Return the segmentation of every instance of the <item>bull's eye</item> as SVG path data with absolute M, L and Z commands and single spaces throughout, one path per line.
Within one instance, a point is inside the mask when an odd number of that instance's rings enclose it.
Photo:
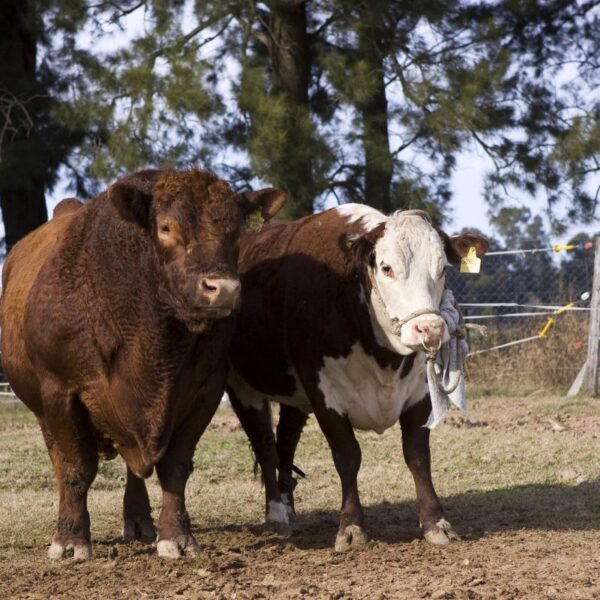
M 394 276 L 394 272 L 393 268 L 389 265 L 385 264 L 382 263 L 380 267 L 384 275 L 388 277 L 393 278 Z
M 161 233 L 170 233 L 171 230 L 168 224 L 162 224 L 160 228 Z

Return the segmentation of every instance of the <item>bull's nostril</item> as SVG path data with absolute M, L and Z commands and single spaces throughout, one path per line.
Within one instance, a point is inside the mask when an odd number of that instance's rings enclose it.
M 201 283 L 202 290 L 205 292 L 210 293 L 214 293 L 218 291 L 218 287 L 208 280 L 204 279 L 203 279 Z

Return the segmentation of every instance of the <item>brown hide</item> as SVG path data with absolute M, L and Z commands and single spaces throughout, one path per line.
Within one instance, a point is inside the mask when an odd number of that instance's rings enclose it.
M 67 198 L 60 201 L 55 207 L 53 211 L 53 218 L 64 215 L 77 210 L 83 206 L 82 202 L 75 198 Z
M 4 269 L 1 319 L 3 359 L 7 375 L 17 394 L 40 418 L 48 407 L 44 406 L 44 386 L 59 387 L 65 398 L 74 398 L 83 403 L 97 434 L 111 439 L 137 475 L 147 476 L 168 446 L 172 432 L 185 422 L 195 402 L 208 395 L 212 400 L 221 394 L 224 374 L 223 355 L 230 337 L 230 321 L 198 319 L 206 329 L 200 338 L 179 317 L 184 311 L 185 298 L 176 296 L 164 281 L 170 276 L 181 279 L 181 272 L 194 274 L 215 271 L 235 279 L 235 247 L 246 210 L 245 202 L 212 174 L 195 170 L 190 172 L 148 171 L 125 178 L 84 206 L 70 199 L 59 203 L 54 218 L 18 243 L 8 257 Z M 173 275 L 164 265 L 163 247 L 156 243 L 156 227 L 148 221 L 164 213 L 178 221 L 179 234 L 194 249 L 184 252 L 177 248 L 177 263 L 186 267 Z M 124 185 L 135 192 L 135 198 L 113 198 Z M 187 198 L 178 204 L 172 198 Z
M 56 474 L 59 491 L 59 519 L 49 556 L 58 559 L 71 547 L 77 560 L 92 555 L 86 493 L 96 474 L 99 453 L 110 458 L 118 451 L 129 465 L 124 505 L 124 535 L 153 541 L 154 533 L 148 497 L 141 479 L 150 475 L 155 466 L 163 492 L 163 506 L 158 525 L 158 554 L 168 556 L 197 552 L 183 498 L 195 445 L 219 403 L 225 385 L 225 355 L 234 322 L 228 317 L 239 306 L 240 284 L 236 273 L 238 238 L 247 216 L 259 210 L 267 220 L 285 203 L 285 196 L 273 188 L 239 196 L 212 173 L 194 169 L 187 171 L 142 171 L 125 177 L 85 205 L 71 198 L 58 204 L 53 219 L 16 244 L 5 262 L 0 320 L 4 369 L 14 391 L 38 417 Z

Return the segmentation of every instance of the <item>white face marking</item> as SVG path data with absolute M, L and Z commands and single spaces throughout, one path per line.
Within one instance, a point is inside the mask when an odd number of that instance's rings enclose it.
M 447 261 L 442 241 L 433 227 L 419 215 L 404 215 L 400 211 L 387 219 L 384 233 L 374 246 L 374 258 L 373 279 L 377 289 L 371 290 L 371 312 L 375 333 L 379 342 L 401 354 L 409 354 L 422 344 L 414 337 L 414 323 L 424 321 L 439 322 L 441 318 L 433 313 L 421 315 L 412 319 L 402 326 L 400 338 L 393 332 L 391 319 L 403 320 L 411 314 L 424 309 L 439 310 L 445 282 L 444 271 Z
M 324 357 L 324 365 L 319 372 L 319 387 L 324 395 L 326 406 L 341 415 L 347 415 L 353 427 L 365 430 L 373 430 L 380 434 L 397 422 L 402 412 L 423 399 L 428 390 L 425 373 L 425 354 L 417 355 L 411 370 L 404 378 L 400 380 L 400 370 L 382 369 L 372 356 L 366 354 L 358 341 L 353 346 L 350 354 L 344 358 Z
M 386 222 L 388 218 L 384 214 L 369 206 L 363 204 L 349 203 L 340 206 L 335 209 L 339 214 L 347 218 L 349 224 L 354 223 L 360 220 L 362 224 L 367 232 L 372 230 L 382 223 Z

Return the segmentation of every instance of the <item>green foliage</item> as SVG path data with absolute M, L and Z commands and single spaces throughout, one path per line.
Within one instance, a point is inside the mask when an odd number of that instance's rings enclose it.
M 289 0 L 258 2 L 195 0 L 102 0 L 91 5 L 80 0 L 38 0 L 28 18 L 44 46 L 36 88 L 45 98 L 32 112 L 36 127 L 25 137 L 37 151 L 3 144 L 4 177 L 42 170 L 50 187 L 61 164 L 69 166 L 77 194 L 87 195 L 124 172 L 147 166 L 185 166 L 199 162 L 216 170 L 239 187 L 264 182 L 284 188 L 292 199 L 286 208 L 288 216 L 302 216 L 327 199 L 367 202 L 386 208 L 428 207 L 441 222 L 450 197 L 449 184 L 459 153 L 479 147 L 493 163 L 484 191 L 497 223 L 513 192 L 545 197 L 555 231 L 559 231 L 564 213 L 571 222 L 591 219 L 596 209 L 595 178 L 600 171 L 600 110 L 597 97 L 600 1 L 496 0 L 492 2 L 380 0 L 368 3 L 352 0 L 300 3 Z

